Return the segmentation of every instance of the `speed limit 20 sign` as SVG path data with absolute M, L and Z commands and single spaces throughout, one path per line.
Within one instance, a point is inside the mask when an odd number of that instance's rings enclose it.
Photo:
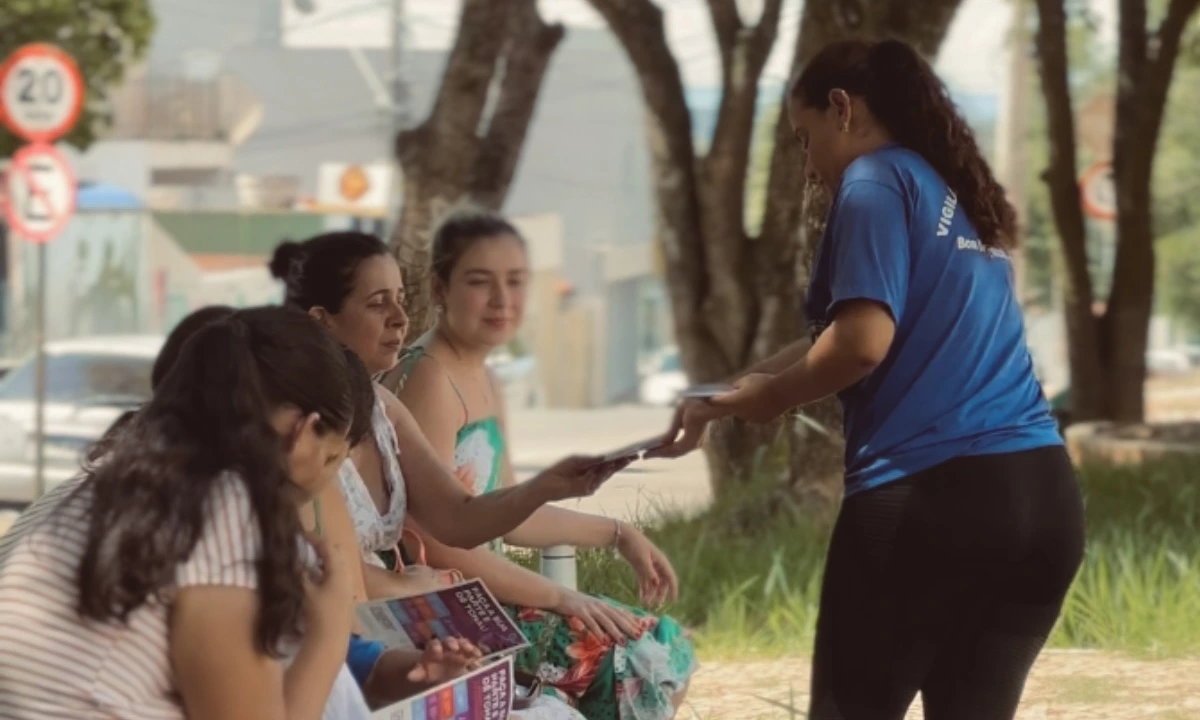
M 78 67 L 70 55 L 53 45 L 34 43 L 22 47 L 8 57 L 0 69 L 0 121 L 14 134 L 30 142 L 51 142 L 66 134 L 74 124 L 80 112 L 84 91 Z

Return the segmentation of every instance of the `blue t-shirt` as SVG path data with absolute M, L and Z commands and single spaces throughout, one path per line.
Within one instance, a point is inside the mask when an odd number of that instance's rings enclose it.
M 924 470 L 956 457 L 1020 451 L 1062 443 L 1056 425 L 1037 379 L 1025 340 L 1023 318 L 1012 288 L 1012 267 L 1006 253 L 983 246 L 955 196 L 935 170 L 917 154 L 894 144 L 856 159 L 845 172 L 833 200 L 824 237 L 816 253 L 805 309 L 814 337 L 834 320 L 840 303 L 861 298 L 882 304 L 896 322 L 895 336 L 886 358 L 870 375 L 838 395 L 844 410 L 847 496 Z

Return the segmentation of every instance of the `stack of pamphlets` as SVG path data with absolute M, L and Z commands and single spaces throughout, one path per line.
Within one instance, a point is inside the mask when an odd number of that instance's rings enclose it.
M 475 644 L 483 653 L 483 664 L 476 670 L 373 713 L 372 720 L 508 720 L 514 696 L 513 655 L 530 645 L 528 640 L 480 580 L 472 580 L 421 595 L 366 602 L 355 610 L 365 638 L 379 642 L 389 649 L 397 648 L 421 650 L 433 639 L 460 638 Z

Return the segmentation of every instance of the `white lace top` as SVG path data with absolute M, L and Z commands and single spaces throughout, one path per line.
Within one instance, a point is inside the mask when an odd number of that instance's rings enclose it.
M 394 429 L 386 414 L 382 398 L 377 396 L 372 422 L 372 435 L 376 449 L 380 454 L 380 464 L 389 505 L 386 512 L 380 514 L 361 475 L 350 458 L 345 460 L 339 470 L 339 484 L 350 514 L 361 551 L 367 558 L 375 558 L 374 553 L 394 548 L 401 538 L 406 512 L 406 491 L 399 463 L 398 445 Z

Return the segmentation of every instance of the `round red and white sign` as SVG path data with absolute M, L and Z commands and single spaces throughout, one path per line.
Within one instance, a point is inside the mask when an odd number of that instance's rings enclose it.
M 76 122 L 83 102 L 84 90 L 82 79 L 76 63 L 69 54 L 56 46 L 40 43 L 34 43 L 17 48 L 0 66 L 0 121 L 14 134 L 30 142 L 50 142 L 67 134 Z
M 1094 219 L 1107 222 L 1115 220 L 1117 216 L 1117 203 L 1113 173 L 1113 169 L 1110 162 L 1102 161 L 1094 164 L 1085 170 L 1081 176 L 1079 182 L 1082 206 L 1085 214 Z
M 40 243 L 47 242 L 63 229 L 75 210 L 76 180 L 64 156 L 51 146 L 43 144 L 31 144 L 23 147 L 14 155 L 4 177 L 4 207 L 7 224 L 18 235 L 30 241 Z

